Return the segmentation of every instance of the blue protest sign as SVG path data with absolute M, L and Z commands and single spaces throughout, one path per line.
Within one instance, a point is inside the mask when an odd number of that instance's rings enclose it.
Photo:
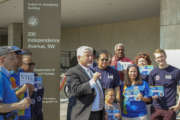
M 153 69 L 154 68 L 153 65 L 147 65 L 145 66 L 140 66 L 139 69 L 141 75 L 149 75 L 150 73 Z
M 150 96 L 157 96 L 155 95 L 162 97 L 164 96 L 164 87 L 162 86 L 150 86 Z

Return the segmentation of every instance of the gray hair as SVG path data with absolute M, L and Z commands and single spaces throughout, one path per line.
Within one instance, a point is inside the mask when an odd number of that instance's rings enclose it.
M 124 44 L 120 43 L 116 43 L 118 44 L 115 44 L 114 49 L 115 52 L 117 48 L 117 47 L 121 46 L 124 47 Z
M 92 53 L 93 53 L 93 48 L 92 48 L 88 46 L 81 46 L 77 49 L 76 53 L 77 51 L 77 58 L 79 56 L 83 56 L 84 53 L 88 51 Z

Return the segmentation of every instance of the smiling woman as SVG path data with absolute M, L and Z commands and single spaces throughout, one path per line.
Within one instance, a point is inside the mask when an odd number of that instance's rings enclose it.
M 122 84 L 122 80 L 121 82 L 118 72 L 119 71 L 117 71 L 111 67 L 110 66 L 110 56 L 107 50 L 103 50 L 98 52 L 97 61 L 97 63 L 98 65 L 92 69 L 96 70 L 94 71 L 101 73 L 101 76 L 99 80 L 104 91 L 108 89 L 114 89 L 116 92 L 115 96 L 115 100 L 118 102 L 120 102 L 120 85 Z
M 144 102 L 149 102 L 150 100 L 149 91 L 149 87 L 147 82 L 141 80 L 143 79 L 140 78 L 140 74 L 138 70 L 138 66 L 133 64 L 127 68 L 127 73 L 128 77 L 129 78 L 125 79 L 125 83 L 123 87 L 123 93 L 122 91 L 123 99 L 123 104 L 122 106 L 123 110 L 122 112 L 123 120 L 148 120 L 147 115 L 146 103 Z

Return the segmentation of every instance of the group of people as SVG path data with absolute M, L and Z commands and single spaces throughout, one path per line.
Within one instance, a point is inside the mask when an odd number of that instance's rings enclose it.
M 21 49 L 16 46 L 1 46 L 0 49 L 0 120 L 43 120 L 42 109 L 42 102 L 43 92 L 44 90 L 41 83 L 38 81 L 41 81 L 39 76 L 34 72 L 35 63 L 32 60 L 32 52 L 26 49 Z M 34 83 L 30 82 L 28 84 L 28 81 L 27 73 L 32 73 L 31 75 L 34 79 Z M 23 81 L 27 81 L 27 82 L 21 82 Z
M 176 112 L 178 112 L 180 108 L 180 98 L 176 99 L 178 93 L 176 88 L 179 88 L 180 81 L 180 70 L 177 68 L 168 64 L 166 61 L 166 52 L 162 49 L 156 49 L 153 54 L 155 62 L 157 63 L 157 67 L 153 66 L 149 54 L 145 53 L 138 53 L 134 60 L 131 60 L 125 56 L 125 46 L 121 43 L 117 43 L 114 48 L 114 54 L 113 58 L 106 50 L 99 51 L 97 56 L 94 60 L 93 55 L 93 48 L 88 46 L 80 46 L 77 50 L 77 58 L 78 64 L 70 69 L 65 73 L 67 81 L 69 94 L 69 99 L 68 110 L 67 114 L 68 120 L 176 120 Z M 144 67 L 149 66 L 153 69 L 147 74 L 143 74 L 140 68 Z

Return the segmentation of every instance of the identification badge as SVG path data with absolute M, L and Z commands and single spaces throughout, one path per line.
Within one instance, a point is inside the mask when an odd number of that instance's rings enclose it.
M 158 75 L 156 75 L 155 78 L 156 81 L 160 80 L 160 76 Z
M 172 76 L 170 75 L 165 75 L 165 79 L 172 79 Z
M 110 75 L 109 73 L 108 78 L 109 79 L 113 79 L 113 75 Z

